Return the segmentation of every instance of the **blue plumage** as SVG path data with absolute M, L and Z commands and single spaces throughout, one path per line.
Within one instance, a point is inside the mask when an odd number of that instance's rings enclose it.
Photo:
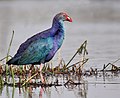
M 7 62 L 7 64 L 21 65 L 32 64 L 39 64 L 47 62 L 51 60 L 57 51 L 61 46 L 63 42 L 64 38 L 64 21 L 67 21 L 72 22 L 72 20 L 67 14 L 62 12 L 62 13 L 57 14 L 54 18 L 53 21 L 52 27 L 51 28 L 37 34 L 28 39 L 23 43 L 20 46 L 17 52 L 14 57 Z

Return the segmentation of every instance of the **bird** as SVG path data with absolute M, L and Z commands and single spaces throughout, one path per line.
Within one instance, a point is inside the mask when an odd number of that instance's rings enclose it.
M 40 63 L 40 71 L 41 71 L 43 66 L 45 63 L 50 61 L 54 56 L 61 46 L 63 42 L 65 33 L 65 29 L 64 24 L 65 21 L 72 22 L 72 18 L 65 12 L 61 12 L 57 14 L 56 14 L 54 18 L 53 17 L 52 26 L 50 28 L 36 34 L 29 38 L 19 46 L 19 50 L 18 48 L 17 53 L 5 64 L 12 65 L 10 64 L 15 65 L 30 65 L 28 64 L 35 65 L 39 65 Z

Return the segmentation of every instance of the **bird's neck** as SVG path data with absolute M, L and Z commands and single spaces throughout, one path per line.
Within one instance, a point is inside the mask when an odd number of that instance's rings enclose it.
M 59 33 L 57 32 L 58 30 L 60 34 L 61 32 L 64 36 L 64 25 L 63 21 L 59 21 L 53 20 L 52 29 L 53 33 L 52 31 L 52 35 L 56 35 L 56 32 Z
M 55 50 L 60 48 L 63 42 L 64 36 L 64 25 L 63 21 L 55 22 L 57 21 L 53 22 L 52 29 L 53 30 L 54 30 L 52 33 L 54 37 L 54 46 L 55 44 L 56 48 Z M 57 45 L 58 46 L 56 46 L 56 45 Z

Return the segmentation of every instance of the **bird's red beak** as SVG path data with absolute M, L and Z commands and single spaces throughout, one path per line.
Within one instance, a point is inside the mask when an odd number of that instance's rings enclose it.
M 66 18 L 67 21 L 72 22 L 72 18 L 68 16 Z

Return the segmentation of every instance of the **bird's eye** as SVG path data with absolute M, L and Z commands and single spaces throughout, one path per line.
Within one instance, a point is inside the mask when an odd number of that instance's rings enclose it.
M 63 17 L 66 17 L 65 13 L 64 15 L 63 13 Z

